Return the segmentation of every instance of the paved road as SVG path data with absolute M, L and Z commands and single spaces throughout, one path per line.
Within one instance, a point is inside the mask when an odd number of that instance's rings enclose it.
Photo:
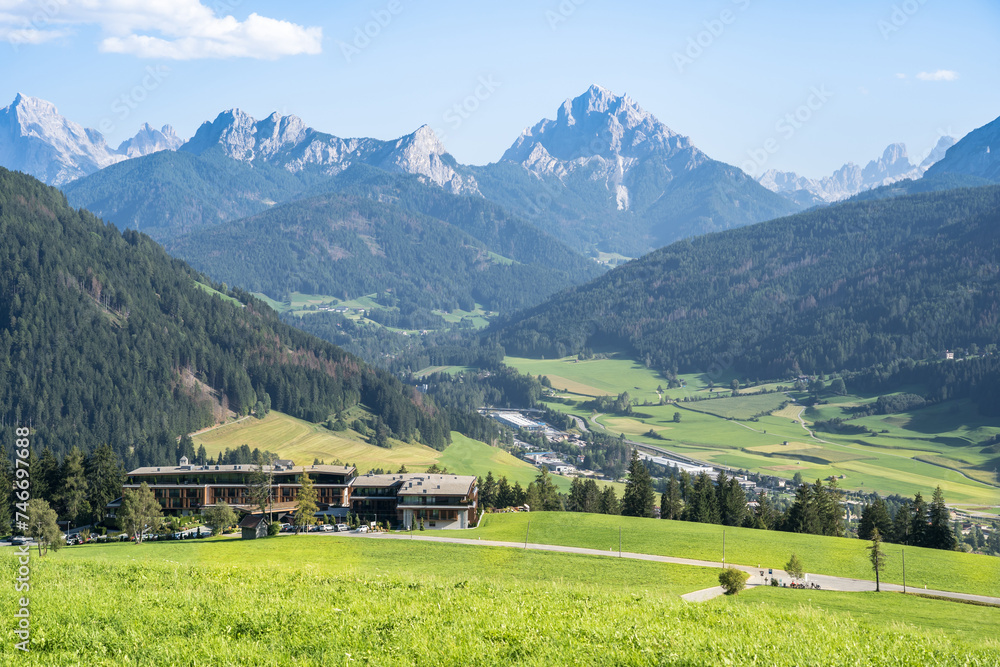
M 395 539 L 471 545 L 514 548 L 608 557 L 619 557 L 619 552 L 567 546 L 512 542 L 399 533 L 376 533 L 362 534 L 349 532 L 345 533 L 322 533 L 328 535 L 350 537 L 366 537 L 372 539 Z M 807 574 L 808 582 L 819 584 L 822 590 L 853 592 L 875 591 L 875 581 L 815 574 Z M 679 564 L 699 567 L 722 568 L 722 563 L 709 561 L 627 552 L 621 552 L 620 557 L 646 561 Z M 1000 606 L 1000 597 L 995 597 L 917 588 L 908 585 L 907 591 L 956 599 L 975 601 Z M 747 583 L 748 588 L 766 585 L 767 567 L 763 568 L 764 576 L 760 575 L 762 568 L 729 564 L 728 566 L 748 572 L 751 576 Z M 682 598 L 694 601 L 709 599 L 721 593 L 721 586 L 687 594 Z M 791 578 L 785 571 L 774 569 L 772 576 L 783 582 L 790 582 Z M 901 585 L 882 583 L 880 587 L 883 591 L 903 591 Z

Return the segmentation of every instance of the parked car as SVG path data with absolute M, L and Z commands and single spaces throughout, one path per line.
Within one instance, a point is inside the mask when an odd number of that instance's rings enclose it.
M 322 527 L 322 531 L 325 532 L 331 532 L 335 531 L 334 525 L 330 524 L 324 524 Z
M 348 532 L 350 529 L 348 525 L 344 523 L 340 523 L 336 524 L 335 529 L 338 532 Z
M 21 535 L 17 536 L 13 536 L 10 540 L 11 545 L 15 546 L 19 546 L 27 544 L 31 541 L 29 537 Z
M 361 533 L 365 533 L 369 532 L 369 527 L 366 525 L 361 525 L 357 530 L 357 532 Z

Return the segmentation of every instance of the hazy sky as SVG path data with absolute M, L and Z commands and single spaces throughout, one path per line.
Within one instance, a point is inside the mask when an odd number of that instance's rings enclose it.
M 1000 4 L 994 0 L 842 0 L 838 2 L 727 0 L 680 2 L 625 0 L 498 0 L 417 2 L 409 0 L 259 2 L 234 0 L 0 0 L 1 107 L 20 92 L 52 101 L 71 120 L 105 131 L 112 146 L 134 133 L 142 122 L 173 125 L 185 139 L 224 109 L 238 107 L 259 118 L 273 111 L 296 114 L 312 127 L 341 136 L 399 137 L 426 123 L 441 132 L 444 143 L 460 162 L 479 164 L 497 160 L 524 128 L 554 114 L 559 104 L 595 83 L 630 97 L 714 158 L 756 171 L 773 167 L 819 178 L 848 161 L 864 164 L 893 142 L 906 142 L 911 156 L 922 157 L 944 132 L 958 137 L 1000 116 Z

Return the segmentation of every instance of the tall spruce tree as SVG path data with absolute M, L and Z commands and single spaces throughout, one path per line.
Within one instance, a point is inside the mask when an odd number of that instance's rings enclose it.
M 650 475 L 645 465 L 639 457 L 637 450 L 633 448 L 629 466 L 628 478 L 626 482 L 626 486 L 622 501 L 622 514 L 626 516 L 643 517 L 654 517 L 653 511 L 655 500 L 655 493 Z
M 950 513 L 945 503 L 942 489 L 939 485 L 935 490 L 928 510 L 929 522 L 925 538 L 925 546 L 937 549 L 952 550 L 956 549 L 958 544 L 956 534 L 951 530 L 950 521 Z
M 58 492 L 60 512 L 63 518 L 70 523 L 75 523 L 79 515 L 89 513 L 88 496 L 88 485 L 84 467 L 84 455 L 78 447 L 73 447 L 64 459 L 61 471 L 62 485 Z
M 668 481 L 666 488 L 661 496 L 661 519 L 676 520 L 680 518 L 683 510 L 683 503 L 681 497 L 680 483 L 676 476 L 671 476 Z
M 872 535 L 872 530 L 877 527 L 881 536 L 890 536 L 893 534 L 892 527 L 892 520 L 889 514 L 888 507 L 883 499 L 876 494 L 875 498 L 871 503 L 867 504 L 863 507 L 858 526 L 858 537 L 863 540 L 870 540 Z
M 926 502 L 923 500 L 921 492 L 917 492 L 912 503 L 912 518 L 910 540 L 909 544 L 916 546 L 926 546 L 927 542 L 927 530 L 928 526 L 927 507 Z
M 619 515 L 621 512 L 621 506 L 615 492 L 614 487 L 607 485 L 602 492 L 599 507 L 600 513 L 611 515 Z
M 97 447 L 86 459 L 85 467 L 89 494 L 92 520 L 99 523 L 105 519 L 107 504 L 121 496 L 126 473 L 121 463 L 111 447 L 106 443 Z

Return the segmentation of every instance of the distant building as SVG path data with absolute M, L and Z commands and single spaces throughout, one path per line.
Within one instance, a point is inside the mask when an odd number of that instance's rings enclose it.
M 464 476 L 417 473 L 413 474 L 379 475 L 364 475 L 354 478 L 351 487 L 351 500 L 353 512 L 365 521 L 389 522 L 406 530 L 417 528 L 422 519 L 426 529 L 458 529 L 470 527 L 476 523 L 478 512 L 478 495 L 477 478 L 473 476 Z
M 951 350 L 946 350 L 944 354 L 944 359 L 947 360 L 954 360 L 954 352 L 950 351 Z
M 138 489 L 143 482 L 147 484 L 167 515 L 187 515 L 196 514 L 223 501 L 238 511 L 249 513 L 255 509 L 249 498 L 249 481 L 257 466 L 244 464 L 226 465 L 190 465 L 185 457 L 178 466 L 154 466 L 138 468 L 128 473 L 122 490 Z M 345 517 L 350 504 L 350 484 L 356 475 L 355 467 L 322 465 L 302 466 L 290 465 L 292 461 L 280 460 L 272 467 L 264 465 L 264 470 L 273 473 L 272 494 L 275 514 L 294 506 L 303 474 L 308 473 L 317 492 L 318 504 L 321 510 L 340 510 L 334 513 Z M 109 504 L 109 509 L 118 509 L 119 500 Z
M 489 415 L 501 423 L 516 429 L 524 429 L 531 432 L 544 431 L 545 425 L 527 418 L 516 412 L 494 412 Z

